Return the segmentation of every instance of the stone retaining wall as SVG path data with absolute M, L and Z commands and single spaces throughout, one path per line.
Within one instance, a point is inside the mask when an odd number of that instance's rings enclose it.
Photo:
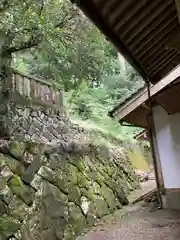
M 9 141 L 1 140 L 0 145 L 0 240 L 12 239 L 33 240 L 40 240 L 73 239 L 87 227 L 93 225 L 96 220 L 118 209 L 123 205 L 128 203 L 127 194 L 139 185 L 129 163 L 122 154 L 115 150 L 109 150 L 105 147 L 101 146 L 95 146 L 89 143 L 80 145 L 70 142 L 65 145 L 60 143 L 55 147 L 40 143 Z
M 91 133 L 78 125 L 74 124 L 68 119 L 60 98 L 54 97 L 54 87 L 51 85 L 51 97 L 46 95 L 47 91 L 34 91 L 34 87 L 36 83 L 31 84 L 31 81 L 39 82 L 35 79 L 31 79 L 24 75 L 17 75 L 17 72 L 11 81 L 2 84 L 0 96 L 0 240 L 62 240 L 73 239 L 87 227 L 93 225 L 96 220 L 114 211 L 123 205 L 128 203 L 127 195 L 138 186 L 138 182 L 129 160 L 121 147 L 118 148 L 99 145 L 93 141 Z M 37 88 L 47 90 L 48 84 L 44 85 L 43 79 Z
M 14 71 L 12 77 L 12 79 L 8 79 L 6 83 L 1 83 L 0 92 L 0 139 L 8 138 L 12 138 L 24 140 L 39 141 L 49 142 L 56 141 L 56 142 L 61 139 L 61 132 L 60 127 L 62 120 L 64 125 L 69 121 L 66 115 L 65 110 L 63 106 L 63 93 L 58 86 L 49 82 L 22 74 Z

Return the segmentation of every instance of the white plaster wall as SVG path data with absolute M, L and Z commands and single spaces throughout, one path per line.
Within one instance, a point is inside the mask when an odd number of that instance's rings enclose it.
M 162 172 L 162 168 L 160 158 L 158 149 L 157 140 L 155 136 L 153 136 L 154 144 L 154 148 L 156 156 L 157 167 L 158 169 L 158 174 L 159 182 L 161 186 L 164 186 L 164 181 Z
M 160 106 L 158 106 L 153 109 L 153 114 L 156 134 L 159 156 L 161 162 L 163 178 L 164 178 L 164 184 L 165 188 L 180 188 L 180 114 L 170 115 L 168 115 L 166 111 Z

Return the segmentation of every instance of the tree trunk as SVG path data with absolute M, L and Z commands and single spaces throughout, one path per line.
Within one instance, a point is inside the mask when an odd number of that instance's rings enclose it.
M 6 123 L 7 122 L 6 115 L 8 111 L 8 107 L 9 95 L 12 82 L 12 77 L 11 62 L 12 60 L 11 53 L 7 52 L 9 51 L 7 50 L 11 43 L 11 39 L 2 33 L 0 33 L 0 137 L 1 139 L 5 139 L 10 137 L 10 135 L 8 127 Z
M 10 78 L 12 77 L 11 74 L 11 64 L 12 58 L 11 53 L 8 52 L 8 49 L 12 42 L 12 37 L 8 36 L 1 32 L 0 33 L 0 82 L 5 81 Z

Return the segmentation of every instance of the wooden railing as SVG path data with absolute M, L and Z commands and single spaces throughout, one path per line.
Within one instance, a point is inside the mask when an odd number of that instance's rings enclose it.
M 15 70 L 13 70 L 13 74 L 12 81 L 9 86 L 11 86 L 10 89 L 11 95 L 13 98 L 13 100 L 28 101 L 34 104 L 49 106 L 57 108 L 59 108 L 63 107 L 63 93 L 58 85 L 35 77 L 29 76 L 23 73 L 21 73 Z

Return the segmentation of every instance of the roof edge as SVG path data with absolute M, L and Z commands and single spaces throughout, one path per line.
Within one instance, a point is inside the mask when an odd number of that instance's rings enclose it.
M 115 118 L 117 116 L 118 116 L 118 120 L 121 120 L 126 116 L 132 112 L 148 100 L 148 93 L 147 88 L 144 88 L 144 92 L 143 89 L 138 92 L 132 96 L 125 102 L 116 106 L 113 110 L 109 111 L 108 115 L 109 115 L 113 118 Z M 161 91 L 167 86 L 179 78 L 180 78 L 180 64 L 179 66 L 172 70 L 168 75 L 163 78 L 156 84 L 151 86 L 150 89 L 150 96 L 152 97 L 154 96 Z
M 137 91 L 133 93 L 122 102 L 115 105 L 115 106 L 112 110 L 108 111 L 108 116 L 112 117 L 113 118 L 114 118 L 113 113 L 117 110 L 122 106 L 132 99 L 137 95 L 140 94 L 140 93 L 145 91 L 146 90 L 146 86 L 145 85 L 143 86 L 137 90 Z

